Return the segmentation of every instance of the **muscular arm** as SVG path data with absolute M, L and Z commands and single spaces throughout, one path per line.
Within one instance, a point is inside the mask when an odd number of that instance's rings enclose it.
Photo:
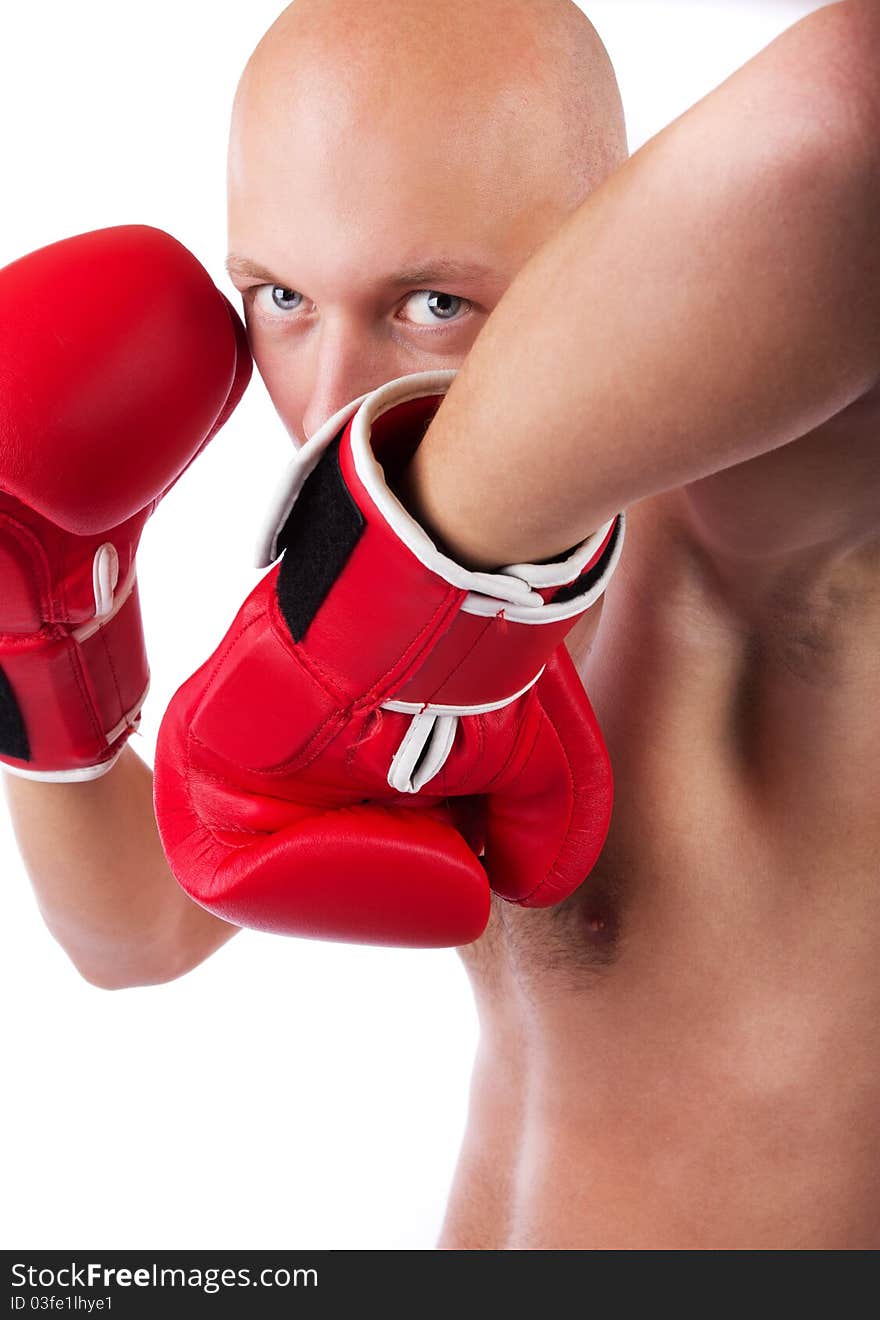
M 180 889 L 164 858 L 153 812 L 151 771 L 128 745 L 111 771 L 96 780 L 70 784 L 34 781 L 3 773 L 3 780 L 16 838 L 46 924 L 85 978 L 102 988 L 113 989 L 168 981 L 194 967 L 238 930 L 201 909 Z
M 552 556 L 582 538 L 621 507 L 775 451 L 819 427 L 870 392 L 880 377 L 880 94 L 880 9 L 875 0 L 846 0 L 805 18 L 642 150 L 584 203 L 521 272 L 493 313 L 419 449 L 406 478 L 405 499 L 459 559 L 480 567 Z M 799 458 L 797 444 L 774 469 L 776 513 L 782 515 Z M 821 501 L 829 473 L 818 463 L 813 476 L 815 499 Z M 870 507 L 878 505 L 875 463 Z M 803 478 L 796 496 L 804 505 Z

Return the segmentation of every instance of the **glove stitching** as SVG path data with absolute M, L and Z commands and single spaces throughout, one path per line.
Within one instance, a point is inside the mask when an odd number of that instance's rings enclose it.
M 51 570 L 43 543 L 31 527 L 15 518 L 10 513 L 3 511 L 0 515 L 0 526 L 19 540 L 26 553 L 30 553 L 36 560 L 35 567 L 39 573 L 38 590 L 41 612 L 45 622 L 55 622 L 54 615 Z
M 338 727 L 324 743 L 319 741 L 328 725 L 335 723 L 341 728 L 350 716 L 350 705 L 341 710 L 332 710 L 314 730 L 308 740 L 295 755 L 270 768 L 259 768 L 258 773 L 269 776 L 280 776 L 290 772 L 292 768 L 304 768 L 318 756 L 329 741 L 340 731 Z M 205 704 L 217 682 L 219 672 L 225 665 L 229 654 L 252 628 L 265 622 L 266 614 L 259 612 L 224 639 L 228 643 L 220 649 L 192 716 L 187 743 L 196 743 L 210 755 L 217 755 L 213 747 L 197 736 L 193 727 L 199 711 Z M 304 663 L 305 656 L 289 644 L 289 635 L 278 638 L 278 630 L 274 629 L 276 637 L 283 645 L 288 657 L 336 703 L 344 699 L 344 695 L 325 688 L 317 675 L 311 672 L 310 664 Z M 241 770 L 254 770 L 254 767 L 231 757 L 224 758 Z M 318 746 L 309 754 L 317 740 Z
M 247 842 L 229 844 L 225 841 L 221 844 L 214 827 L 208 824 L 197 809 L 193 798 L 192 743 L 199 742 L 201 746 L 205 746 L 192 732 L 192 720 L 189 720 L 188 736 L 184 739 L 184 750 L 185 772 L 182 777 L 188 810 L 190 819 L 196 821 L 203 834 L 207 834 L 215 848 L 225 848 L 232 847 L 239 849 L 247 847 Z M 201 779 L 227 786 L 227 781 L 218 774 L 205 770 Z M 268 831 L 253 831 L 241 825 L 237 827 L 241 832 L 255 835 L 269 833 Z M 212 867 L 211 878 L 212 886 L 216 880 L 220 862 L 215 861 Z
M 111 675 L 118 705 L 119 718 L 124 717 L 126 713 L 122 695 L 121 685 L 119 681 L 118 674 L 113 655 L 107 639 L 105 628 L 102 626 L 98 631 L 98 637 L 101 643 Z M 113 720 L 114 726 L 119 720 Z
M 511 764 L 521 752 L 527 722 L 524 717 L 517 725 L 516 734 L 511 748 L 506 758 L 496 773 L 484 782 L 483 792 L 488 793 L 508 771 Z M 524 769 L 534 750 L 537 741 L 540 724 L 538 720 L 531 745 L 519 773 Z M 533 702 L 535 698 L 535 691 L 532 687 L 520 700 L 528 702 Z M 484 722 L 485 716 L 469 717 L 478 719 L 485 744 Z
M 407 649 L 402 654 L 373 684 L 363 695 L 354 702 L 354 709 L 375 704 L 387 699 L 418 671 L 428 647 L 450 628 L 459 612 L 461 603 L 467 594 L 464 590 L 450 587 L 431 615 L 407 645 Z
M 184 743 L 185 772 L 182 777 L 184 790 L 190 819 L 196 821 L 203 834 L 207 834 L 214 848 L 221 846 L 213 828 L 205 821 L 197 809 L 194 801 L 192 788 L 193 784 L 191 746 L 193 741 L 198 741 L 192 731 L 192 720 L 189 720 L 187 734 Z M 215 884 L 220 863 L 215 859 L 212 863 L 211 876 L 211 887 Z M 221 778 L 208 772 L 204 777 L 215 782 Z M 187 843 L 189 838 L 194 831 L 190 831 L 187 837 Z M 182 878 L 178 876 L 178 880 L 182 885 Z M 235 847 L 247 846 L 243 843 Z
M 360 734 L 356 740 L 349 745 L 345 758 L 345 767 L 347 772 L 352 773 L 356 756 L 363 744 L 373 739 L 380 731 L 384 723 L 384 713 L 380 707 L 376 707 L 374 711 L 368 713 L 367 719 L 363 723 Z M 376 718 L 371 723 L 370 714 Z
M 347 717 L 378 705 L 407 681 L 413 669 L 417 670 L 426 650 L 442 632 L 448 630 L 458 613 L 461 601 L 467 593 L 457 588 L 450 588 L 418 631 L 406 644 L 405 650 L 385 668 L 363 693 L 353 698 L 339 687 L 320 661 L 310 654 L 302 643 L 293 643 L 274 595 L 271 606 L 271 622 L 286 651 L 315 682 L 319 683 L 330 698 L 340 704 L 344 703 Z
M 280 608 L 275 587 L 273 583 L 267 610 L 268 619 L 273 632 L 284 650 L 317 685 L 321 687 L 327 696 L 336 703 L 348 703 L 351 699 L 348 693 L 341 689 L 330 674 L 315 657 L 309 656 L 303 645 L 294 641 Z M 260 621 L 259 616 L 251 622 L 255 623 Z
M 375 707 L 381 724 L 383 715 L 377 704 L 388 693 L 382 690 L 390 684 L 399 685 L 399 671 L 408 669 L 421 659 L 426 648 L 446 624 L 451 625 L 467 592 L 451 587 L 403 652 L 361 697 L 352 702 L 337 687 L 322 665 L 299 644 L 292 642 L 288 628 L 279 624 L 279 607 L 273 581 L 265 589 L 270 593 L 266 608 L 240 627 L 218 654 L 191 718 L 185 743 L 185 791 L 190 816 L 210 838 L 215 847 L 243 849 L 248 842 L 237 844 L 219 840 L 217 830 L 202 817 L 193 800 L 193 752 L 196 744 L 210 754 L 217 753 L 193 731 L 196 714 L 208 698 L 231 651 L 250 629 L 268 617 L 270 625 L 289 658 L 335 702 L 346 701 L 345 707 L 330 712 L 295 755 L 274 767 L 256 771 L 261 775 L 275 777 L 289 774 L 293 768 L 304 770 L 318 758 L 329 743 L 365 708 Z M 200 770 L 200 781 L 227 787 L 227 779 L 218 772 Z M 254 837 L 273 833 L 252 829 L 237 823 L 235 832 Z M 378 732 L 379 725 L 371 731 L 364 729 L 358 743 Z M 240 769 L 254 771 L 254 767 L 235 761 Z M 356 742 L 349 753 L 349 764 L 356 748 Z M 212 880 L 216 880 L 218 867 L 213 867 Z
M 38 574 L 38 590 L 43 626 L 29 636 L 39 638 L 49 644 L 60 642 L 64 643 L 64 659 L 79 693 L 82 705 L 97 745 L 106 744 L 105 732 L 97 718 L 91 691 L 85 677 L 78 646 L 71 636 L 68 621 L 56 617 L 64 614 L 63 601 L 61 610 L 56 608 L 56 598 L 52 590 L 52 578 L 49 560 L 42 542 L 32 528 L 5 511 L 1 514 L 3 530 L 13 536 L 34 560 L 32 567 Z M 21 634 L 1 634 L 20 640 Z
M 297 643 L 292 640 L 289 628 L 283 617 L 274 584 L 268 610 L 272 627 L 288 654 L 299 663 L 302 669 L 324 688 L 326 694 L 339 704 L 345 703 L 350 715 L 379 704 L 407 681 L 423 662 L 425 652 L 453 623 L 467 594 L 465 590 L 450 586 L 418 631 L 406 644 L 404 649 L 373 681 L 370 687 L 354 698 L 341 688 L 319 659 L 308 652 L 304 642 Z M 465 655 L 459 663 L 464 663 Z
M 498 615 L 487 618 L 484 626 L 475 638 L 470 648 L 462 654 L 458 662 L 445 676 L 440 679 L 434 689 L 428 695 L 425 702 L 429 703 L 440 690 L 452 680 L 465 663 L 471 659 L 490 631 L 494 626 L 499 616 L 503 616 L 503 609 Z
M 486 717 L 482 715 L 464 715 L 459 717 L 460 723 L 472 732 L 478 743 L 476 758 L 476 765 L 482 764 L 486 746 Z M 484 781 L 479 793 L 465 792 L 456 793 L 454 787 L 449 782 L 449 774 L 452 762 L 452 754 L 445 762 L 437 777 L 438 791 L 442 791 L 447 795 L 455 797 L 476 797 L 485 795 L 493 781 Z
M 259 621 L 258 616 L 243 625 L 233 634 L 228 634 L 226 640 L 228 644 L 218 651 L 216 661 L 210 672 L 205 686 L 202 692 L 198 705 L 200 707 L 214 684 L 219 670 L 224 663 L 230 651 L 237 645 L 239 640 Z
M 85 677 L 79 648 L 68 635 L 64 640 L 67 644 L 65 651 L 65 656 L 80 692 L 83 705 L 97 742 L 105 747 L 107 743 L 106 734 L 97 718 L 91 691 Z

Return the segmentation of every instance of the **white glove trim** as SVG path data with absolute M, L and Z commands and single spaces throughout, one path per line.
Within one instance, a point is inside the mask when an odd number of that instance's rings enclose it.
M 603 593 L 618 563 L 623 544 L 624 516 L 619 514 L 620 527 L 615 548 L 601 576 L 587 592 L 570 600 L 546 603 L 535 588 L 547 588 L 572 582 L 595 556 L 613 524 L 613 518 L 578 545 L 565 559 L 545 564 L 512 564 L 495 572 L 469 571 L 441 552 L 387 485 L 384 470 L 372 451 L 371 436 L 373 423 L 391 408 L 414 399 L 446 393 L 456 375 L 455 369 L 411 374 L 392 381 L 356 399 L 334 414 L 300 449 L 282 475 L 261 530 L 256 549 L 255 567 L 266 568 L 278 559 L 278 538 L 306 481 L 326 449 L 353 416 L 351 444 L 355 470 L 378 511 L 398 538 L 430 572 L 469 594 L 462 606 L 465 612 L 488 617 L 502 612 L 513 621 L 527 623 L 554 622 L 583 612 Z
M 445 763 L 452 748 L 458 723 L 457 716 L 437 715 L 426 711 L 413 717 L 391 762 L 387 778 L 389 785 L 400 793 L 416 793 L 435 776 Z
M 518 691 L 508 696 L 495 701 L 467 706 L 447 705 L 437 703 L 411 702 L 393 699 L 383 702 L 380 708 L 401 713 L 431 713 L 441 715 L 474 715 L 487 713 L 504 708 L 526 693 L 541 678 L 546 666 L 542 666 L 536 675 Z

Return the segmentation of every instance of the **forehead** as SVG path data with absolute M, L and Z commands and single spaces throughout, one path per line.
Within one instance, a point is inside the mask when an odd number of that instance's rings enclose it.
M 517 107 L 500 95 L 476 114 L 455 97 L 411 96 L 403 107 L 374 87 L 365 99 L 346 89 L 315 87 L 302 78 L 293 87 L 257 81 L 237 103 L 230 140 L 229 175 L 230 246 L 267 263 L 268 254 L 294 238 L 298 251 L 320 252 L 337 266 L 362 259 L 366 249 L 378 260 L 388 248 L 396 263 L 420 260 L 427 250 L 438 247 L 462 260 L 483 261 L 494 252 L 502 263 L 535 246 L 536 236 L 560 220 L 562 212 L 555 164 L 517 120 Z

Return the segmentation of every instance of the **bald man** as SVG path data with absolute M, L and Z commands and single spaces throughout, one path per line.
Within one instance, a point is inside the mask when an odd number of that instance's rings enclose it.
M 608 59 L 590 23 L 569 0 L 393 0 L 295 0 L 249 60 L 235 100 L 229 158 L 230 272 L 241 294 L 255 362 L 295 445 L 351 398 L 393 377 L 434 367 L 463 367 L 408 471 L 400 494 L 443 547 L 472 568 L 557 556 L 625 506 L 630 520 L 624 556 L 601 613 L 592 612 L 568 641 L 609 743 L 616 781 L 615 819 L 600 863 L 572 898 L 547 911 L 496 903 L 485 935 L 462 952 L 482 1024 L 467 1130 L 439 1246 L 447 1248 L 866 1248 L 880 1246 L 880 1058 L 878 1054 L 880 890 L 878 652 L 880 648 L 880 324 L 878 7 L 845 0 L 805 19 L 627 162 L 621 103 Z M 104 779 L 68 786 L 6 779 L 17 834 L 47 922 L 88 980 L 107 987 L 167 981 L 199 963 L 235 931 L 188 901 L 168 873 L 153 823 L 149 771 L 129 748 Z

